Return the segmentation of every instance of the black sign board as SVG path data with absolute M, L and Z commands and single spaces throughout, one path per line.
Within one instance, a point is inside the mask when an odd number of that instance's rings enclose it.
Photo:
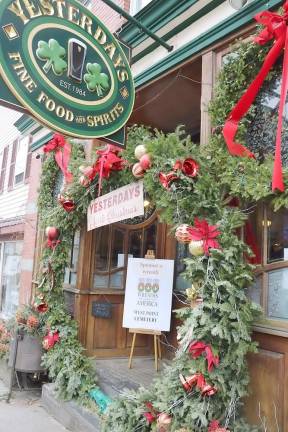
M 100 318 L 105 318 L 109 319 L 112 318 L 112 304 L 105 302 L 92 302 L 92 316 Z

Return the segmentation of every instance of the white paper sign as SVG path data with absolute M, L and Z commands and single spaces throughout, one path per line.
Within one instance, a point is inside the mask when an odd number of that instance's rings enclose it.
M 142 180 L 125 186 L 115 190 L 92 201 L 88 207 L 87 220 L 87 227 L 88 231 L 102 226 L 138 216 L 144 215 L 143 183 Z
M 125 297 L 123 321 L 123 327 L 127 328 L 164 331 L 170 331 L 171 313 L 172 297 L 174 264 L 173 260 L 129 258 L 128 263 Z

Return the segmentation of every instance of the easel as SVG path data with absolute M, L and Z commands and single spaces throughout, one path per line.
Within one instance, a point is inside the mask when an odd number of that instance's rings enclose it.
M 133 333 L 133 336 L 131 349 L 130 353 L 128 366 L 130 370 L 132 367 L 132 360 L 135 346 L 136 338 L 137 334 L 140 334 L 153 335 L 154 339 L 154 346 L 155 366 L 155 370 L 158 371 L 159 370 L 158 363 L 158 359 L 162 360 L 161 344 L 160 339 L 161 335 L 161 331 L 148 330 L 140 329 L 129 329 L 129 333 Z M 145 259 L 155 259 L 155 255 L 153 250 L 147 250 L 147 254 L 145 255 Z
M 161 333 L 160 331 L 156 331 L 137 329 L 129 329 L 129 333 L 133 333 L 132 345 L 131 348 L 128 366 L 130 370 L 132 367 L 132 361 L 134 350 L 136 339 L 137 334 L 142 334 L 153 335 L 154 337 L 154 346 L 155 366 L 155 370 L 157 371 L 159 370 L 158 365 L 158 359 L 162 360 L 161 344 L 160 339 Z

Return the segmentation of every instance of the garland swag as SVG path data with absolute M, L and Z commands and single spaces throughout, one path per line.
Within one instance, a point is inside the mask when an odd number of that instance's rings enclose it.
M 266 200 L 277 210 L 288 206 L 287 169 L 284 169 L 285 191 L 280 194 L 271 191 L 271 175 L 273 161 L 271 155 L 256 159 L 232 157 L 227 151 L 222 132 L 225 119 L 247 86 L 255 76 L 270 48 L 248 43 L 241 43 L 227 61 L 219 77 L 215 98 L 210 107 L 210 112 L 214 128 L 210 142 L 202 147 L 193 144 L 180 127 L 175 132 L 166 135 L 158 131 L 152 131 L 142 126 L 133 126 L 129 132 L 127 146 L 122 157 L 129 162 L 122 171 L 116 171 L 102 181 L 102 194 L 135 180 L 131 168 L 136 162 L 134 151 L 137 145 L 144 144 L 152 163 L 150 168 L 145 171 L 144 182 L 146 190 L 156 206 L 162 220 L 176 228 L 184 224 L 195 226 L 195 221 L 206 221 L 208 227 L 217 226 L 217 241 L 220 247 L 210 249 L 208 254 L 186 258 L 186 277 L 193 285 L 193 290 L 203 301 L 194 308 L 186 307 L 176 311 L 183 323 L 178 329 L 179 347 L 174 360 L 155 381 L 150 388 L 128 393 L 112 403 L 103 417 L 103 432 L 130 432 L 167 431 L 190 432 L 237 431 L 241 432 L 255 430 L 241 420 L 241 402 L 246 393 L 249 379 L 246 362 L 247 353 L 256 351 L 256 346 L 251 340 L 251 324 L 259 314 L 259 308 L 247 298 L 247 289 L 253 282 L 253 267 L 246 258 L 252 253 L 237 234 L 247 218 L 247 208 L 261 200 Z M 54 275 L 52 290 L 51 278 L 47 277 L 39 290 L 44 296 L 50 308 L 47 312 L 47 324 L 51 332 L 58 332 L 61 340 L 45 354 L 44 362 L 57 386 L 60 395 L 67 398 L 76 397 L 84 398 L 95 383 L 89 362 L 83 355 L 81 346 L 78 342 L 76 324 L 66 315 L 62 291 L 63 278 L 71 244 L 71 233 L 83 223 L 89 202 L 97 195 L 98 175 L 88 184 L 79 183 L 79 166 L 86 164 L 82 147 L 73 143 L 70 169 L 75 179 L 65 192 L 75 204 L 75 210 L 68 212 L 58 204 L 52 192 L 54 188 L 59 170 L 51 153 L 44 162 L 39 201 L 40 219 L 43 227 L 54 226 L 60 230 L 60 243 L 53 249 L 44 249 L 42 258 L 43 268 L 49 265 Z M 247 115 L 240 123 L 237 138 L 242 143 L 247 140 L 247 130 L 257 112 L 256 105 L 252 105 Z M 192 177 L 184 174 L 180 168 L 182 161 L 193 159 L 197 164 L 197 175 Z M 266 83 L 272 82 L 282 68 L 277 64 L 266 79 Z M 163 185 L 159 177 L 163 179 L 163 175 L 174 180 Z M 237 198 L 238 207 L 230 205 L 233 198 Z

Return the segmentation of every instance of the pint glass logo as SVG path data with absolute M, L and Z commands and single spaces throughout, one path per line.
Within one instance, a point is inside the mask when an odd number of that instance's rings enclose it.
M 2 0 L 0 14 L 0 73 L 13 94 L 40 122 L 67 135 L 86 138 L 109 136 L 123 127 L 126 123 L 133 108 L 135 93 L 131 72 L 128 61 L 119 43 L 102 23 L 76 0 Z

